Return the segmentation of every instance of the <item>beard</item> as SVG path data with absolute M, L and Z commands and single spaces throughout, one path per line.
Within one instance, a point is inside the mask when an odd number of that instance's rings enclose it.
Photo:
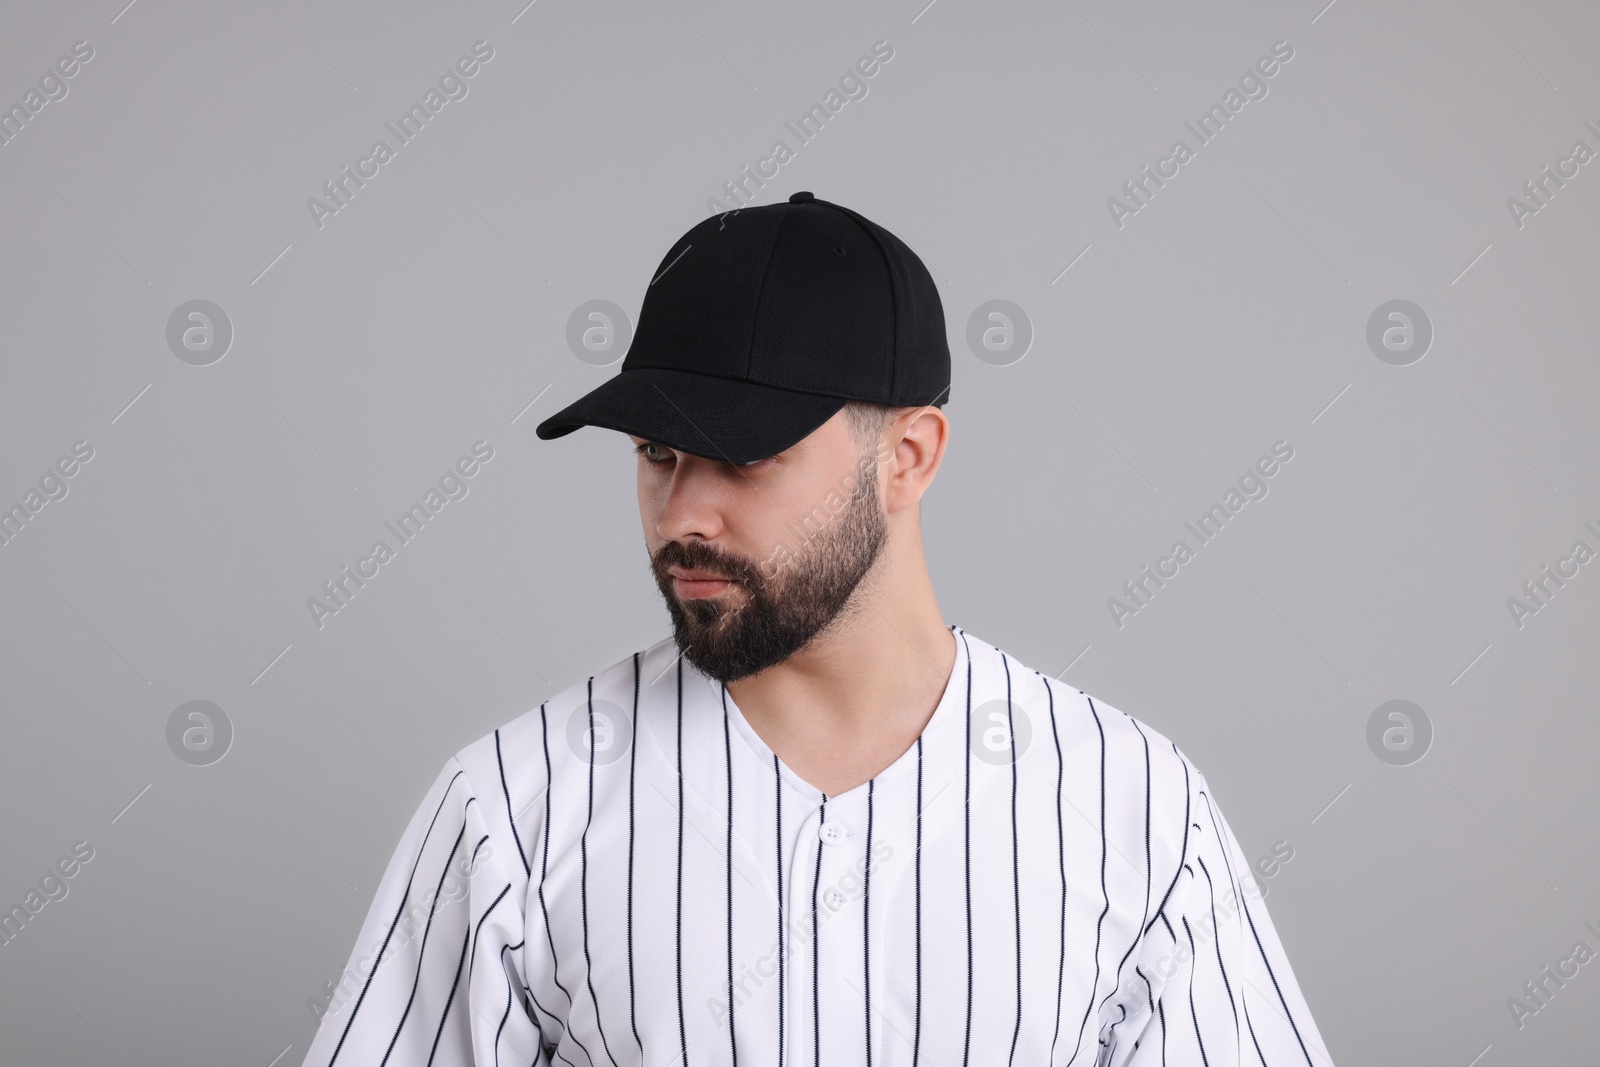
M 675 641 L 683 656 L 705 675 L 724 684 L 760 673 L 790 658 L 822 633 L 844 621 L 853 597 L 871 572 L 888 539 L 888 526 L 880 505 L 874 469 L 868 468 L 866 477 L 860 477 L 847 505 L 812 536 L 799 554 L 788 557 L 771 577 L 764 576 L 758 563 L 712 547 L 703 541 L 667 541 L 651 559 L 651 568 L 672 620 Z M 675 593 L 668 566 L 710 571 L 740 583 L 747 594 L 741 604 L 727 589 L 720 596 L 686 600 Z

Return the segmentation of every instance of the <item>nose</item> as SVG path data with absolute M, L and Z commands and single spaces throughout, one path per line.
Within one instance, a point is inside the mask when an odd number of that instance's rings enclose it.
M 680 454 L 675 462 L 670 481 L 661 497 L 655 527 L 657 535 L 663 539 L 682 541 L 697 537 L 703 540 L 713 540 L 724 532 L 723 514 L 725 487 L 717 471 L 718 464 L 702 458 Z

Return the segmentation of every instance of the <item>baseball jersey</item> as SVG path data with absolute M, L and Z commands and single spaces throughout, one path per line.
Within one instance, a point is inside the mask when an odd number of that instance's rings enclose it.
M 551 698 L 451 757 L 404 831 L 304 1063 L 312 1067 L 387 1065 L 627 1067 L 1074 1064 L 1097 1067 L 1215 1067 L 1220 1064 L 1327 1067 L 1330 1059 L 1239 847 L 1204 777 L 1172 742 L 1142 723 L 951 625 L 957 652 L 949 683 L 919 738 L 876 778 L 829 797 L 796 775 L 762 741 L 723 686 L 693 668 L 667 638 Z

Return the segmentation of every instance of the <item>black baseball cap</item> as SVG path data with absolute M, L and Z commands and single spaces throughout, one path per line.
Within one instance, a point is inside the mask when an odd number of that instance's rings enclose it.
M 854 211 L 800 191 L 783 203 L 744 208 L 711 217 L 691 228 L 664 257 L 644 296 L 637 328 L 619 373 L 537 426 L 537 436 L 548 441 L 587 425 L 610 428 L 709 459 L 745 464 L 777 454 L 806 437 L 852 400 L 899 406 L 943 405 L 949 397 L 951 366 L 942 307 L 936 286 L 920 258 L 891 232 Z

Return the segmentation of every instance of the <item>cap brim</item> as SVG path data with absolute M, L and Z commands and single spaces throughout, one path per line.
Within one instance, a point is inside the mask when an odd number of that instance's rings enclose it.
M 536 427 L 537 436 L 548 441 L 590 424 L 638 436 L 689 454 L 732 463 L 749 463 L 780 453 L 812 433 L 848 403 L 842 398 L 797 392 L 750 382 L 663 368 L 638 368 L 622 371 Z

